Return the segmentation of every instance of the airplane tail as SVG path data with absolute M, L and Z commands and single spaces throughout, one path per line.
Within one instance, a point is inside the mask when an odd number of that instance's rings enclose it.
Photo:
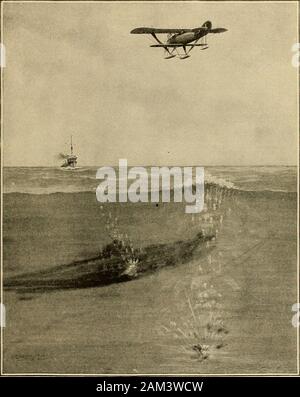
M 201 26 L 207 29 L 208 29 L 209 34 L 210 33 L 222 33 L 227 31 L 227 29 L 223 28 L 212 28 L 212 24 L 211 21 L 207 21 Z
M 201 26 L 210 30 L 212 28 L 212 24 L 211 21 L 207 21 Z

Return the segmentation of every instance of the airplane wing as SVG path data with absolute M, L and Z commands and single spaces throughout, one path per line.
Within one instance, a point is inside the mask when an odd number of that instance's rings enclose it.
M 159 48 L 159 47 L 166 48 L 173 48 L 186 47 L 193 47 L 197 46 L 202 47 L 207 47 L 207 44 L 174 44 L 170 44 L 166 43 L 168 44 L 156 44 L 150 45 L 150 47 Z
M 227 29 L 223 28 L 213 28 L 215 29 L 210 29 L 210 33 L 222 33 L 227 31 Z
M 181 33 L 194 31 L 191 29 L 177 29 L 179 28 L 173 29 L 154 28 L 144 27 L 140 27 L 135 29 L 134 29 L 129 33 L 134 34 L 151 34 L 170 33 Z

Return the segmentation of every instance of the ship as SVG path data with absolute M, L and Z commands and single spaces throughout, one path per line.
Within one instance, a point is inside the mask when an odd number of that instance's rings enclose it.
M 77 157 L 73 152 L 73 146 L 72 137 L 71 135 L 70 148 L 70 154 L 69 154 L 65 156 L 65 160 L 64 163 L 60 166 L 63 168 L 72 170 L 73 169 L 77 169 Z

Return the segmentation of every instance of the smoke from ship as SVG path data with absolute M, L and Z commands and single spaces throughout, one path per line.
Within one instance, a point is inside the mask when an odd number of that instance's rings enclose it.
M 67 159 L 68 157 L 68 155 L 63 153 L 59 153 L 58 155 L 58 159 Z

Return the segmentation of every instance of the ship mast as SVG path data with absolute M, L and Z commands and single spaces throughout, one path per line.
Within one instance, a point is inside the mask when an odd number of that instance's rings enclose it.
M 67 169 L 76 169 L 77 160 L 77 156 L 73 154 L 73 143 L 72 134 L 70 137 L 70 153 L 66 155 L 64 163 L 60 166 L 63 167 L 65 167 Z

